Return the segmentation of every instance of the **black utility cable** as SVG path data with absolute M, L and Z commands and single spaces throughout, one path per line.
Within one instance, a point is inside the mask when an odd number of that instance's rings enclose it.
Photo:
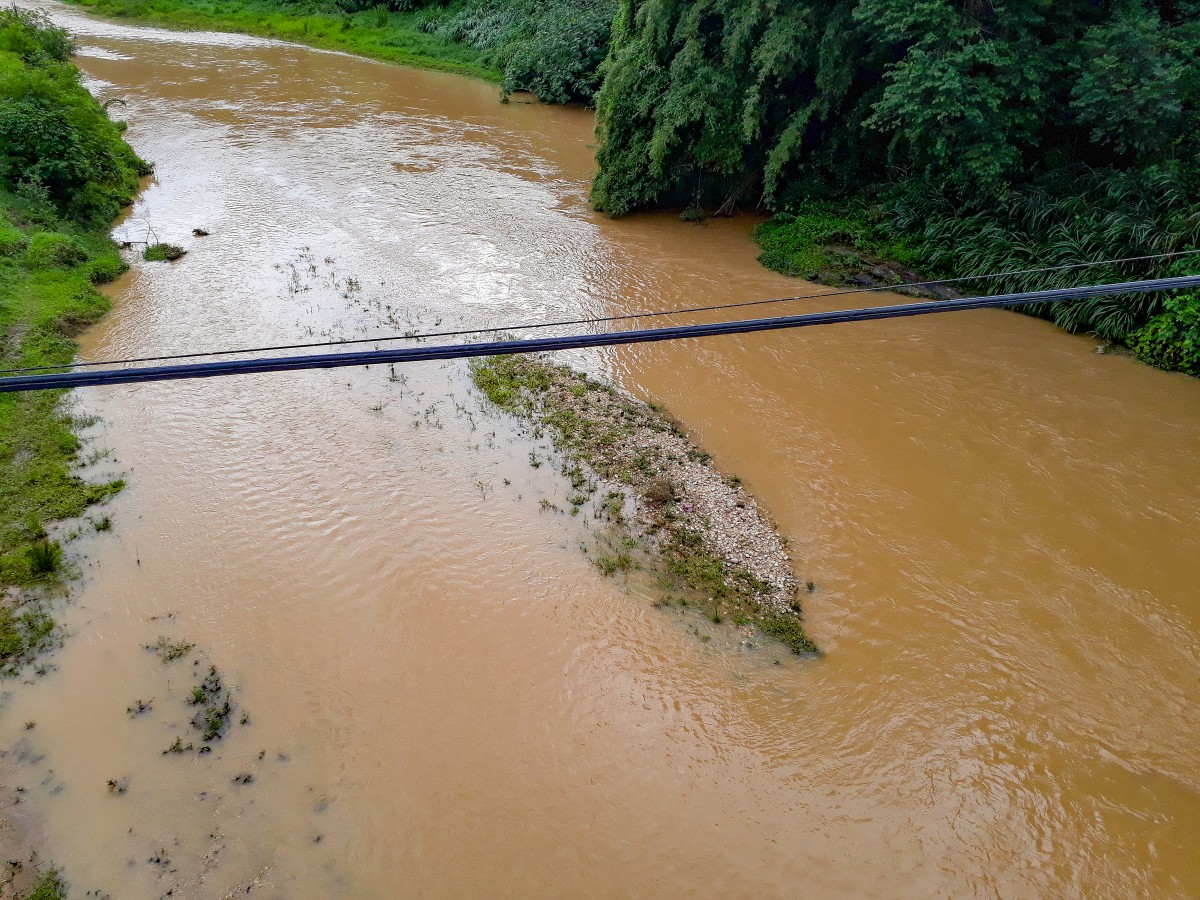
M 1061 265 L 1057 266 L 966 276 L 960 278 L 913 282 L 821 292 L 816 294 L 764 299 L 708 306 L 575 319 L 471 329 L 378 336 L 377 337 L 184 353 L 91 362 L 79 362 L 58 366 L 40 366 L 0 369 L 0 375 L 79 369 L 165 361 L 338 346 L 347 346 L 409 340 L 471 336 L 570 326 L 608 324 L 623 321 L 691 314 L 789 302 L 938 285 L 950 285 L 963 282 L 1074 270 L 1084 268 L 1163 259 L 1200 254 L 1200 249 L 1186 251 Z
M 186 364 L 169 366 L 0 378 L 0 392 L 9 392 L 214 377 L 230 375 L 413 362 L 553 351 L 765 331 L 846 322 L 886 319 L 946 312 L 1063 301 L 1127 294 L 1137 294 L 1200 287 L 1200 276 L 1180 277 L 962 299 L 823 312 L 780 317 L 571 336 L 341 353 Z

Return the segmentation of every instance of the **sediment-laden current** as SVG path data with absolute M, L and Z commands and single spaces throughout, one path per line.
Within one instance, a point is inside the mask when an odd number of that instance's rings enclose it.
M 789 542 L 818 658 L 800 658 L 683 608 L 659 609 L 587 560 L 588 517 L 564 515 L 571 489 L 538 441 L 483 405 L 460 363 L 82 389 L 72 402 L 100 420 L 88 436 L 95 472 L 124 472 L 130 486 L 108 506 L 114 528 L 68 545 L 84 576 L 63 616 L 70 634 L 46 675 L 11 687 L 0 718 L 9 819 L 63 867 L 74 889 L 123 897 L 255 895 L 292 898 L 427 896 L 1182 895 L 1200 893 L 1195 850 L 1200 818 L 1200 383 L 1094 351 L 1097 342 L 1009 312 L 981 312 L 579 353 L 568 361 L 665 407 L 766 509 Z M 661 309 L 820 291 L 759 268 L 745 218 L 694 225 L 657 214 L 610 222 L 588 210 L 593 120 L 587 111 L 499 102 L 491 85 L 238 36 L 170 33 L 102 22 L 38 2 L 80 37 L 79 64 L 98 97 L 123 100 L 129 140 L 158 170 L 116 233 L 185 245 L 178 263 L 141 262 L 113 288 L 115 312 L 84 338 L 83 356 L 98 359 Z M 226 696 L 232 704 L 220 737 L 199 750 Z M 814 298 L 780 307 L 793 312 L 834 305 Z

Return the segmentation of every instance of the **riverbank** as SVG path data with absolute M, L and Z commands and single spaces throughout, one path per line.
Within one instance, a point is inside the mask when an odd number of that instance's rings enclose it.
M 784 541 L 737 477 L 725 477 L 666 412 L 564 366 L 527 356 L 492 357 L 472 365 L 473 382 L 494 406 L 535 426 L 535 434 L 549 433 L 554 447 L 563 457 L 562 473 L 571 482 L 570 515 L 577 515 L 590 505 L 592 515 L 609 526 L 598 547 L 589 550 L 597 567 L 608 577 L 637 570 L 649 575 L 658 593 L 657 605 L 699 606 L 716 625 L 727 619 L 737 626 L 754 625 L 798 654 L 818 652 L 802 627 L 798 585 Z M 546 501 L 542 508 L 566 513 Z M 539 467 L 543 461 L 531 455 L 531 463 Z
M 386 62 L 455 73 L 499 83 L 504 74 L 486 61 L 484 53 L 468 45 L 438 37 L 422 28 L 429 18 L 425 10 L 395 12 L 379 6 L 353 13 L 330 8 L 268 0 L 246 0 L 233 4 L 205 0 L 196 3 L 173 0 L 67 0 L 98 15 L 176 30 L 212 30 L 237 32 L 290 41 L 321 49 L 344 51 Z
M 1081 284 L 1077 265 L 1082 255 L 1077 244 L 1056 247 L 1040 246 L 1031 229 L 1018 236 L 993 223 L 981 242 L 977 227 L 951 237 L 943 232 L 952 221 L 897 220 L 897 213 L 877 209 L 872 217 L 865 206 L 811 203 L 762 223 L 754 233 L 762 251 L 758 261 L 776 271 L 822 284 L 872 288 L 937 278 L 990 276 L 1001 271 L 1010 275 L 967 283 L 972 293 L 1004 293 Z M 1089 333 L 1131 351 L 1142 363 L 1200 377 L 1200 293 L 1193 292 L 1176 296 L 1140 298 L 1108 298 L 1024 307 L 1017 311 L 1051 320 L 1067 331 Z M 1175 261 L 1161 260 L 1153 270 L 1136 270 L 1110 264 L 1093 267 L 1086 272 L 1087 283 L 1115 282 L 1153 275 L 1191 274 L 1195 267 L 1187 256 Z M 960 295 L 948 284 L 912 289 L 900 288 L 897 292 L 946 299 Z M 1164 246 L 1163 253 L 1187 249 L 1190 244 Z M 1134 256 L 1138 248 L 1125 248 L 1107 252 Z M 1065 267 L 1058 273 L 1043 270 L 1056 265 Z
M 0 368 L 66 366 L 77 351 L 73 337 L 108 312 L 109 302 L 94 286 L 112 280 L 127 268 L 108 234 L 108 223 L 137 187 L 137 176 L 149 169 L 120 138 L 121 129 L 79 83 L 78 71 L 68 62 L 73 48 L 69 36 L 37 16 L 14 10 L 0 12 L 0 101 L 10 100 L 9 113 L 0 123 L 0 168 L 8 182 L 0 182 Z M 60 541 L 49 535 L 55 524 L 78 517 L 122 488 L 122 480 L 91 482 L 82 477 L 78 427 L 85 425 L 61 405 L 65 391 L 0 394 L 0 653 L 0 673 L 13 676 L 56 640 L 54 624 L 43 598 L 61 587 L 69 572 Z M 107 517 L 97 517 L 88 525 L 102 531 L 111 526 Z

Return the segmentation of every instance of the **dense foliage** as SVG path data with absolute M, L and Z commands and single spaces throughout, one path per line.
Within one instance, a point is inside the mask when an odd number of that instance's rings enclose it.
M 444 14 L 431 16 L 426 27 L 434 33 L 485 51 L 487 59 L 504 73 L 503 87 L 506 93 L 519 90 L 530 91 L 544 101 L 558 103 L 591 102 L 600 84 L 599 68 L 607 53 L 610 29 L 616 5 L 615 0 L 472 0 Z
M 622 0 L 598 104 L 601 144 L 592 201 L 613 215 L 662 204 L 730 209 L 737 202 L 787 214 L 762 231 L 765 263 L 806 276 L 821 268 L 819 230 L 831 228 L 822 200 L 859 210 L 839 220 L 858 222 L 856 239 L 868 249 L 899 243 L 935 272 L 958 276 L 1200 247 L 1200 138 L 1195 127 L 1200 91 L 1200 4 L 1190 2 L 997 0 L 989 3 L 935 0 Z M 1065 327 L 1126 341 L 1163 307 L 1157 299 L 1110 298 L 1041 310 Z M 1139 276 L 1156 268 L 1127 266 L 1094 275 Z M 1045 286 L 1047 282 L 1013 277 L 994 288 Z
M 67 34 L 33 13 L 0 9 L 0 210 L 0 368 L 65 365 L 77 349 L 70 336 L 103 314 L 109 305 L 93 284 L 114 279 L 125 267 L 107 234 L 108 222 L 137 187 L 137 173 L 147 168 L 120 138 L 120 130 L 78 82 L 78 73 L 69 62 L 71 42 Z M 73 517 L 120 488 L 120 483 L 94 484 L 82 481 L 74 471 L 79 442 L 72 430 L 73 420 L 59 408 L 60 392 L 0 395 L 0 589 L 55 578 L 62 553 L 44 530 L 51 521 Z M 0 672 L 7 672 L 49 637 L 47 620 L 34 609 L 19 609 L 6 602 L 0 609 Z
M 970 204 L 989 204 L 1047 172 L 1156 169 L 1187 182 L 1200 145 L 1193 126 L 1200 85 L 1194 57 L 1200 43 L 1199 4 L 1186 2 L 997 0 L 990 3 L 932 0 L 907 3 L 877 0 L 622 0 L 599 106 L 603 144 L 594 200 L 601 207 L 617 214 L 674 197 L 721 198 L 742 190 L 782 209 L 804 200 L 843 196 L 864 186 L 915 180 Z
M 122 204 L 136 189 L 138 176 L 148 171 L 120 136 L 121 130 L 78 82 L 78 73 L 69 62 L 73 47 L 69 36 L 60 29 L 41 26 L 36 14 L 12 8 L 0 12 L 0 186 L 35 197 L 44 196 L 59 212 L 72 218 L 111 221 Z
M 1131 346 L 1138 358 L 1146 362 L 1164 369 L 1181 371 L 1194 376 L 1200 376 L 1200 294 L 1192 294 L 1168 299 L 1163 305 L 1163 311 L 1152 318 L 1132 336 Z

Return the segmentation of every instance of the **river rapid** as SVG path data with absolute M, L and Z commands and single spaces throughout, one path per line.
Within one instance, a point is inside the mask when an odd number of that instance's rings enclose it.
M 1200 382 L 1154 370 L 1023 315 L 983 311 L 574 354 L 569 361 L 668 407 L 726 472 L 740 476 L 790 540 L 809 630 L 825 655 L 804 661 L 722 623 L 653 607 L 642 589 L 601 575 L 580 550 L 594 521 L 541 509 L 542 498 L 566 509 L 570 487 L 536 439 L 483 408 L 461 363 L 314 372 L 77 390 L 74 407 L 99 419 L 87 433 L 92 473 L 123 473 L 129 485 L 108 508 L 115 527 L 69 545 L 83 576 L 63 617 L 70 635 L 45 676 L 11 688 L 0 714 L 10 819 L 63 867 L 76 897 L 95 889 L 115 897 L 269 897 L 986 895 L 1198 896 L 1200 885 Z M 96 359 L 516 323 L 820 292 L 758 266 L 748 218 L 692 224 L 662 214 L 610 221 L 588 210 L 593 118 L 586 111 L 498 101 L 494 86 L 254 38 L 157 30 L 100 22 L 46 1 L 26 0 L 75 32 L 87 85 L 102 99 L 122 99 L 130 143 L 158 169 L 115 234 L 183 243 L 189 255 L 175 264 L 141 262 L 111 288 L 115 311 L 83 338 L 82 357 Z M 210 754 L 164 753 L 176 736 L 200 746 L 187 697 L 211 664 L 233 691 L 232 725 Z M 171 663 L 142 647 L 163 637 L 196 647 Z M 797 312 L 840 305 L 812 298 L 779 307 Z

